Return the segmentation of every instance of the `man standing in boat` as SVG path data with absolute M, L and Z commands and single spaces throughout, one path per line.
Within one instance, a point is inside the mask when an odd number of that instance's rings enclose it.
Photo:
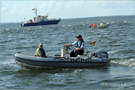
M 67 46 L 76 46 L 76 50 L 75 48 L 70 54 L 70 57 L 76 57 L 78 55 L 83 55 L 85 48 L 85 44 L 84 40 L 83 40 L 81 35 L 76 36 L 77 40 L 73 43 L 68 45 L 64 45 L 64 47 Z

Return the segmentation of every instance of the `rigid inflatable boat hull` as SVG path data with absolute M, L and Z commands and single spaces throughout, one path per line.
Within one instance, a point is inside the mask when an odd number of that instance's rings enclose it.
M 97 28 L 101 29 L 109 27 L 109 24 L 106 24 L 102 26 L 93 27 L 89 27 L 92 29 L 96 29 Z
M 98 58 L 91 58 L 87 60 L 83 60 L 78 58 L 78 59 L 75 60 L 67 58 L 63 59 L 58 57 L 38 57 L 33 55 L 29 55 L 18 53 L 14 55 L 14 58 L 17 64 L 23 68 L 50 68 L 54 67 L 59 68 L 85 68 L 93 66 L 99 66 L 104 65 L 110 62 L 110 59 L 106 58 L 102 58 L 102 62 L 100 57 L 100 59 Z

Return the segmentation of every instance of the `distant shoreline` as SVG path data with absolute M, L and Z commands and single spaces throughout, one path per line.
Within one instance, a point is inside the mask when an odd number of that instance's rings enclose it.
M 62 19 L 61 17 L 61 21 L 62 20 L 74 19 L 78 19 L 91 18 L 95 18 L 108 17 L 119 17 L 123 16 L 121 17 L 128 16 L 135 16 L 133 15 L 111 15 L 109 16 L 100 16 L 88 17 L 84 17 L 72 18 L 66 18 Z M 4 24 L 9 23 L 21 23 L 23 21 L 19 22 L 0 22 L 2 24 L 3 24 L 6 23 Z

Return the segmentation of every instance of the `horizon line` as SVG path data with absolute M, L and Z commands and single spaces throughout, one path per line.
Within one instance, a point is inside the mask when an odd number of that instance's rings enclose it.
M 99 16 L 87 17 L 82 17 L 70 18 L 63 18 L 63 20 L 72 19 L 77 19 L 88 18 L 92 18 L 101 17 L 105 17 L 118 16 L 135 16 L 133 15 L 112 15 L 108 16 Z M 23 21 L 17 22 L 1 22 L 0 20 L 0 23 L 21 23 Z M 62 21 L 62 18 L 61 19 Z

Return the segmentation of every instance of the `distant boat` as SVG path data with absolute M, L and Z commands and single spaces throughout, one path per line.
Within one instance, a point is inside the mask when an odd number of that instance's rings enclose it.
M 30 26 L 36 26 L 41 25 L 45 25 L 58 24 L 59 23 L 61 19 L 60 18 L 56 19 L 57 18 L 51 19 L 46 19 L 48 18 L 48 14 L 44 16 L 37 15 L 37 9 L 37 8 L 31 9 L 36 12 L 34 12 L 36 15 L 33 19 L 32 21 L 32 19 L 25 21 L 22 22 L 21 27 Z M 25 19 L 25 18 L 24 17 L 24 19 Z
M 104 24 L 103 26 L 99 26 L 95 27 L 90 26 L 91 29 L 95 29 L 97 28 L 101 29 L 106 28 L 111 24 Z

